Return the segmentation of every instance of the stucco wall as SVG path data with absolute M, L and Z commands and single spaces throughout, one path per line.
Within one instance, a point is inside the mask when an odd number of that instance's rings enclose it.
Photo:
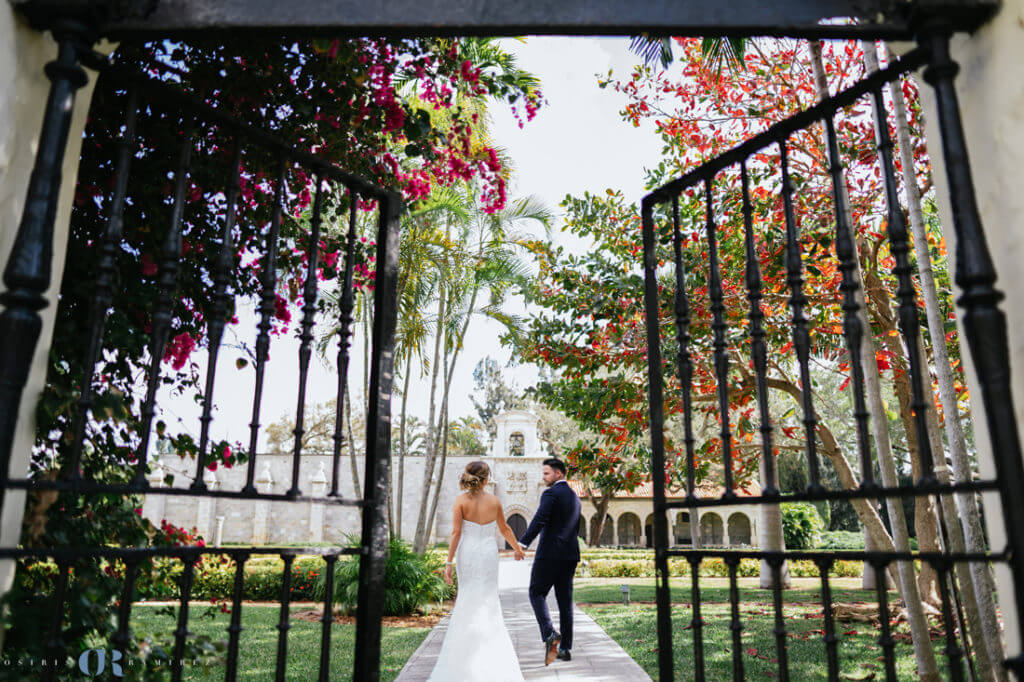
M 1012 379 L 1017 424 L 1024 425 L 1024 317 L 1024 196 L 1021 179 L 1024 157 L 1024 0 L 1003 0 L 1003 7 L 994 19 L 971 36 L 954 36 L 951 54 L 961 67 L 956 83 L 980 213 L 998 277 L 996 287 L 1008 295 L 1001 307 L 1007 315 Z M 930 86 L 919 77 L 925 109 L 928 145 L 932 162 L 940 214 L 950 255 L 955 253 L 956 240 L 943 160 L 937 114 Z M 984 478 L 996 478 L 979 386 L 964 340 L 962 355 L 972 397 L 972 411 L 981 473 Z M 1010 578 L 1004 564 L 995 565 L 999 594 L 1007 596 L 1000 605 L 1003 612 L 1008 654 L 1021 651 L 1020 635 L 1017 630 Z M 997 493 L 984 494 L 989 537 L 994 551 L 1004 547 L 1005 535 Z M 955 271 L 955 258 L 949 258 Z M 960 339 L 966 339 L 961 326 Z
M 218 516 L 225 516 L 222 542 L 251 542 L 254 534 L 257 505 L 266 505 L 266 542 L 270 544 L 313 541 L 314 529 L 311 525 L 311 502 L 261 502 L 215 498 L 201 505 L 194 496 L 146 495 L 144 513 L 157 526 L 162 519 L 189 529 L 196 526 L 210 544 L 215 540 Z M 541 478 L 541 458 L 510 457 L 506 458 L 485 458 L 493 472 L 488 488 L 502 499 L 506 517 L 518 512 L 528 521 L 535 513 L 543 485 Z M 458 480 L 467 463 L 479 457 L 449 457 L 446 462 L 444 480 L 431 537 L 432 541 L 446 541 L 451 530 L 451 511 L 455 496 L 459 494 Z M 402 514 L 401 537 L 411 541 L 415 532 L 423 482 L 423 457 L 406 459 Z M 260 492 L 285 493 L 291 486 L 292 455 L 258 455 L 255 477 Z M 322 524 L 322 542 L 341 542 L 346 534 L 359 534 L 362 518 L 355 507 L 324 505 Z M 328 481 L 331 477 L 332 457 L 327 455 L 303 455 L 300 460 L 299 487 L 305 495 L 313 491 L 313 480 L 322 467 Z M 165 454 L 159 463 L 175 476 L 174 487 L 187 487 L 194 478 L 195 461 Z M 209 486 L 215 478 L 219 490 L 240 490 L 245 484 L 247 464 L 205 474 Z M 350 465 L 346 457 L 341 462 L 339 482 L 341 495 L 346 498 L 354 497 Z M 393 466 L 392 492 L 397 491 L 397 466 Z M 267 469 L 272 482 L 267 488 L 261 481 Z M 358 467 L 362 484 L 364 465 L 360 460 Z
M 42 114 L 49 89 L 49 82 L 44 73 L 44 64 L 56 57 L 56 45 L 48 34 L 41 34 L 31 29 L 11 8 L 9 3 L 0 1 L 0 81 L 4 86 L 0 91 L 0 265 L 5 266 L 19 225 L 41 126 Z M 14 440 L 10 474 L 15 477 L 24 477 L 35 433 L 34 407 L 44 385 L 46 353 L 52 338 L 55 303 L 63 268 L 71 206 L 86 115 L 95 80 L 91 73 L 89 83 L 78 92 L 69 139 L 62 168 L 63 182 L 56 216 L 51 285 L 45 296 L 51 305 L 41 311 L 42 331 L 23 396 L 19 427 Z M 17 545 L 25 499 L 23 491 L 11 491 L 5 496 L 0 533 L 0 545 L 9 546 Z M 13 576 L 10 562 L 0 562 L 0 592 L 7 591 Z

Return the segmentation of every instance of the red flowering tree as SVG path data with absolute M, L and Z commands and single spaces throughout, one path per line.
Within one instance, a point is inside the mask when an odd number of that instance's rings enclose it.
M 590 419 L 609 446 L 637 421 L 623 442 L 637 446 L 646 441 L 646 366 L 642 296 L 641 246 L 638 211 L 610 189 L 608 195 L 566 199 L 567 230 L 595 242 L 581 257 L 536 244 L 543 265 L 531 299 L 545 310 L 534 317 L 529 346 L 532 359 L 557 369 L 557 379 L 536 389 L 546 402 L 576 419 Z M 622 117 L 637 126 L 645 118 L 654 119 L 666 146 L 665 156 L 646 178 L 652 189 L 816 101 L 806 47 L 795 41 L 757 41 L 746 51 L 745 68 L 736 73 L 720 73 L 704 63 L 700 40 L 680 39 L 682 72 L 668 72 L 641 65 L 626 79 L 601 79 L 600 85 L 618 90 L 628 98 Z M 755 475 L 760 448 L 753 367 L 750 359 L 745 249 L 738 172 L 732 168 L 716 177 L 712 192 L 724 309 L 729 421 L 725 425 L 718 404 L 708 272 L 710 259 L 703 185 L 680 197 L 682 252 L 691 311 L 695 453 L 698 476 L 721 473 L 722 451 L 728 438 L 735 482 L 741 486 Z M 856 452 L 851 440 L 838 437 L 825 422 L 806 434 L 799 405 L 802 388 L 795 363 L 785 257 L 786 238 L 777 148 L 768 148 L 748 163 L 755 223 L 754 249 L 764 285 L 761 307 L 769 350 L 769 388 L 794 400 L 795 409 L 778 416 L 776 448 L 802 449 L 809 435 L 818 441 L 819 451 L 833 463 L 841 486 L 855 485 L 855 474 L 846 459 Z M 801 252 L 814 377 L 825 371 L 848 375 L 839 284 L 842 278 L 834 253 L 835 222 L 823 132 L 814 128 L 792 135 L 788 147 Z M 891 274 L 893 259 L 884 236 L 884 195 L 873 147 L 873 128 L 867 101 L 845 110 L 835 122 L 847 172 L 855 228 L 869 299 L 879 369 L 893 385 L 902 408 L 909 408 L 909 384 L 893 308 L 896 283 Z M 676 376 L 676 332 L 673 312 L 674 279 L 663 267 L 672 260 L 670 216 L 655 215 L 659 238 L 660 306 L 669 482 L 679 480 L 681 392 Z M 857 45 L 838 43 L 825 51 L 826 68 L 833 92 L 863 75 L 862 56 Z M 902 84 L 910 108 L 918 176 L 924 189 L 930 188 L 928 161 L 920 134 L 920 108 L 913 83 Z M 916 450 L 910 410 L 901 408 L 906 444 Z M 940 266 L 946 256 L 940 235 L 928 238 Z M 607 447 L 585 449 L 587 459 L 607 457 Z M 862 521 L 872 527 L 878 515 L 862 505 Z M 953 308 L 947 294 L 942 303 L 949 317 Z

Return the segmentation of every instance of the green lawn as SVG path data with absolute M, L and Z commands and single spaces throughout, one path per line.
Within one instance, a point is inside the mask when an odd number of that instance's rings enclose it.
M 657 636 L 654 604 L 654 584 L 653 579 L 590 579 L 578 581 L 574 593 L 575 601 L 653 677 L 657 679 Z M 793 589 L 784 591 L 784 614 L 788 640 L 787 652 L 791 679 L 803 682 L 827 679 L 826 651 L 822 638 L 823 619 L 818 580 L 796 578 Z M 744 676 L 748 679 L 777 678 L 779 669 L 775 648 L 772 592 L 759 589 L 755 579 L 740 579 L 740 617 L 743 627 L 742 640 Z M 701 612 L 705 624 L 703 635 L 706 680 L 732 680 L 733 651 L 732 634 L 729 629 L 731 613 L 727 579 L 705 578 L 701 580 Z M 837 621 L 836 626 L 841 680 L 884 679 L 884 670 L 877 626 L 869 622 Z M 689 578 L 677 578 L 672 581 L 676 591 L 672 612 L 675 679 L 693 679 L 694 645 Z M 875 605 L 874 592 L 859 589 L 860 579 L 832 579 L 833 603 Z M 905 625 L 897 627 L 896 661 L 899 680 L 916 677 L 916 665 Z M 944 638 L 932 638 L 940 668 L 945 667 Z M 632 603 L 628 606 L 621 604 L 620 584 L 629 584 Z M 890 593 L 890 605 L 895 599 L 895 593 Z
M 256 681 L 273 680 L 276 664 L 279 606 L 246 605 L 242 609 L 242 630 L 240 635 L 238 679 Z M 293 618 L 288 635 L 288 650 L 287 679 L 304 681 L 318 678 L 322 624 Z M 383 628 L 381 679 L 387 681 L 395 679 L 405 663 L 429 632 L 429 628 Z M 354 625 L 334 624 L 331 633 L 330 680 L 350 680 L 353 661 L 355 629 Z M 172 642 L 176 621 L 167 615 L 157 613 L 159 607 L 137 604 L 132 609 L 132 630 L 139 635 L 160 635 L 159 641 Z M 226 643 L 230 614 L 219 613 L 212 619 L 190 616 L 189 630 L 196 635 L 221 636 Z M 225 665 L 207 667 L 191 666 L 186 668 L 184 680 L 224 680 Z M 205 605 L 195 604 L 196 611 L 205 611 Z

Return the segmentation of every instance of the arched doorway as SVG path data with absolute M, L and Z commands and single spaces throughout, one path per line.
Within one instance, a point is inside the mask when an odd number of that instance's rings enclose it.
M 610 515 L 606 514 L 601 536 L 598 544 L 602 546 L 608 546 L 614 544 L 614 522 Z M 598 516 L 596 513 L 591 520 L 591 536 L 596 529 L 598 524 Z
M 728 532 L 730 545 L 751 545 L 752 534 L 750 521 L 746 514 L 740 512 L 736 512 L 728 517 Z
M 508 517 L 507 522 L 513 533 L 517 538 L 521 537 L 525 532 L 527 528 L 527 521 L 523 516 L 517 513 L 514 513 Z M 505 545 L 505 549 L 512 549 L 506 540 Z
M 722 519 L 716 512 L 709 512 L 700 517 L 700 528 L 701 538 L 703 542 L 710 546 L 719 546 L 723 544 L 724 538 L 724 528 Z
M 644 523 L 645 546 L 648 548 L 653 548 L 653 533 L 654 513 L 648 515 Z
M 635 514 L 631 512 L 625 512 L 619 517 L 618 524 L 618 540 L 620 545 L 633 546 L 639 546 L 641 541 L 640 534 L 640 518 Z
M 690 525 L 690 516 L 688 512 L 677 512 L 676 521 L 673 529 L 675 544 L 680 545 L 687 545 L 692 544 L 692 535 Z

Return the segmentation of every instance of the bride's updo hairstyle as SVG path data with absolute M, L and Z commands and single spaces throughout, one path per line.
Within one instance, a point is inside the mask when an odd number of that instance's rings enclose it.
M 482 490 L 485 483 L 489 477 L 490 473 L 489 465 L 482 461 L 474 461 L 466 465 L 465 470 L 460 478 L 459 484 L 462 489 L 472 493 Z

